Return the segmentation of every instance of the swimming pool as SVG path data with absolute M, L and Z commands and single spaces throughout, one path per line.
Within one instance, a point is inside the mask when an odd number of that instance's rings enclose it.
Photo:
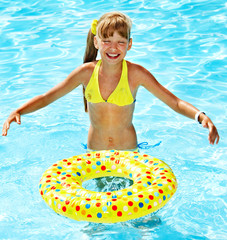
M 88 117 L 83 110 L 81 87 L 62 99 L 35 113 L 23 117 L 21 126 L 12 125 L 8 136 L 0 139 L 0 170 L 1 176 L 0 199 L 0 239 L 155 239 L 226 239 L 226 149 L 226 111 L 227 90 L 226 77 L 226 25 L 226 2 L 221 0 L 214 1 L 198 0 L 166 1 L 112 0 L 108 1 L 54 0 L 33 1 L 29 0 L 14 1 L 2 0 L 0 7 L 1 30 L 0 55 L 1 96 L 0 101 L 0 120 L 1 126 L 11 111 L 32 97 L 46 91 L 66 77 L 75 67 L 82 63 L 87 31 L 92 20 L 99 17 L 103 12 L 118 10 L 127 14 L 133 19 L 133 47 L 126 56 L 128 60 L 139 63 L 150 70 L 160 82 L 178 96 L 207 112 L 218 128 L 221 138 L 219 146 L 209 146 L 206 131 L 193 121 L 176 114 L 142 88 L 139 90 L 135 111 L 134 122 L 140 142 L 146 141 L 151 145 L 161 142 L 160 146 L 141 150 L 163 160 L 171 166 L 178 180 L 178 189 L 172 200 L 162 209 L 157 214 L 128 222 L 115 224 L 97 224 L 70 220 L 56 214 L 45 204 L 38 192 L 39 179 L 44 171 L 56 161 L 85 151 L 81 144 L 86 143 L 87 131 L 89 124 Z

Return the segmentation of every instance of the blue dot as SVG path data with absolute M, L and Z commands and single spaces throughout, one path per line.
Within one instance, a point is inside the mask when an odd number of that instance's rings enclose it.
M 107 202 L 107 204 L 106 202 L 107 206 L 111 206 L 112 204 L 112 202 Z
M 39 188 L 41 188 L 42 184 L 41 185 L 40 183 Z
M 145 159 L 147 160 L 144 160 L 144 163 L 146 163 L 150 160 Z
M 147 199 L 144 199 L 144 202 L 148 204 L 149 203 L 149 199 L 145 198 Z
M 129 176 L 130 177 L 132 178 L 132 173 L 130 173 Z
M 60 174 L 65 175 L 66 175 L 66 172 L 63 172 Z
M 98 161 L 97 160 L 96 165 L 100 166 L 98 165 L 101 165 L 101 163 L 102 162 Z
M 141 208 L 145 205 L 141 202 L 139 204 L 140 209 Z
M 56 183 L 61 184 L 61 182 L 60 181 L 56 181 Z
M 57 189 L 54 191 L 59 192 L 60 192 L 60 189 Z
M 158 163 L 154 163 L 153 165 L 158 165 Z
M 96 165 L 92 165 L 92 169 L 96 169 Z
M 129 196 L 132 195 L 132 192 L 127 192 L 127 193 Z
M 46 188 L 48 188 L 52 185 L 47 185 Z
M 102 218 L 102 214 L 100 213 L 98 213 L 97 216 L 98 218 Z
M 81 176 L 81 174 L 79 172 L 75 173 L 79 176 Z
M 60 166 L 56 167 L 59 169 L 62 169 L 62 167 Z
M 107 211 L 107 207 L 105 206 L 102 207 L 103 212 L 106 212 Z
M 151 182 L 148 181 L 147 184 L 150 185 L 151 185 Z
M 86 204 L 85 206 L 88 210 L 90 208 L 90 204 Z
M 166 196 L 164 194 L 163 198 L 164 202 L 166 200 Z
M 153 194 L 157 197 L 160 195 L 158 194 L 160 193 L 156 192 Z
M 159 186 L 163 186 L 163 184 L 156 184 Z
M 113 195 L 112 198 L 115 199 L 118 197 L 115 195 Z

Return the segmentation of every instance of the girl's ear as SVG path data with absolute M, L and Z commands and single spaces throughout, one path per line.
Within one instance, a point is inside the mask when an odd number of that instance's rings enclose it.
M 132 46 L 132 38 L 130 38 L 129 41 L 128 45 L 128 49 L 126 50 L 130 50 Z
M 99 49 L 98 45 L 98 41 L 96 36 L 94 36 L 94 45 L 96 49 Z

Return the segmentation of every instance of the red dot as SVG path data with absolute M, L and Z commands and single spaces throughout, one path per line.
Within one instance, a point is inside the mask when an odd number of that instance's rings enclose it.
M 76 211 L 79 211 L 80 210 L 80 206 L 76 206 Z
M 120 163 L 120 160 L 116 160 L 115 163 L 118 164 Z
M 53 166 L 57 166 L 57 164 L 53 164 Z
M 103 166 L 101 168 L 102 171 L 106 170 L 106 168 L 107 167 Z
M 163 191 L 162 189 L 157 190 L 160 192 L 158 193 L 161 193 L 162 195 Z
M 64 212 L 66 212 L 66 207 L 64 205 L 62 208 L 63 213 Z
M 43 191 L 41 191 L 40 194 L 43 195 Z
M 113 205 L 112 208 L 115 212 L 117 210 L 117 206 L 115 205 Z
M 51 189 L 54 190 L 57 188 L 54 186 L 52 186 Z
M 92 218 L 92 217 L 89 213 L 87 216 L 88 218 Z
M 122 212 L 120 210 L 118 213 L 117 211 L 117 216 L 121 217 L 122 216 Z
M 91 164 L 91 161 L 87 160 L 86 162 L 87 164 Z
M 68 200 L 66 200 L 65 203 L 67 205 L 71 202 Z
M 110 192 L 105 193 L 108 195 L 109 195 L 113 194 Z
M 169 179 L 167 179 L 168 182 L 173 182 Z
M 154 199 L 153 195 L 149 195 L 149 199 L 152 200 Z
M 129 206 L 133 206 L 133 202 L 131 201 L 129 201 L 128 204 Z
M 149 204 L 148 209 L 151 209 L 153 207 L 150 205 Z
M 110 160 L 112 160 L 112 161 L 116 159 L 113 157 L 111 157 Z
M 71 177 L 71 175 L 69 174 L 65 175 L 68 177 Z
M 96 206 L 99 207 L 101 206 L 101 203 L 96 203 Z
M 166 177 L 164 176 L 162 177 L 160 178 L 162 179 L 166 179 Z
M 149 176 L 146 177 L 149 179 L 151 179 L 151 177 Z
M 91 201 L 91 199 L 90 198 L 86 198 L 87 201 Z
M 152 173 L 148 171 L 145 173 L 150 174 Z
M 65 162 L 67 162 L 67 159 L 62 160 Z
M 46 178 L 51 178 L 51 175 L 47 175 Z
M 62 173 L 58 171 L 57 174 L 61 174 Z
M 51 180 L 47 180 L 46 183 L 52 182 L 51 181 Z
M 143 198 L 143 195 L 138 195 L 139 198 Z
M 68 162 L 67 165 L 71 165 L 71 162 Z

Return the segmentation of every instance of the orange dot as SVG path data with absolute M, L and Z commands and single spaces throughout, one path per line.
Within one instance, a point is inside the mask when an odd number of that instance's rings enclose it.
M 87 167 L 87 172 L 90 173 L 92 171 L 88 168 Z
M 81 213 L 82 215 L 86 215 L 86 211 L 84 210 L 82 210 Z
M 133 212 L 138 212 L 138 208 L 136 207 L 135 206 L 133 210 L 135 211 Z

